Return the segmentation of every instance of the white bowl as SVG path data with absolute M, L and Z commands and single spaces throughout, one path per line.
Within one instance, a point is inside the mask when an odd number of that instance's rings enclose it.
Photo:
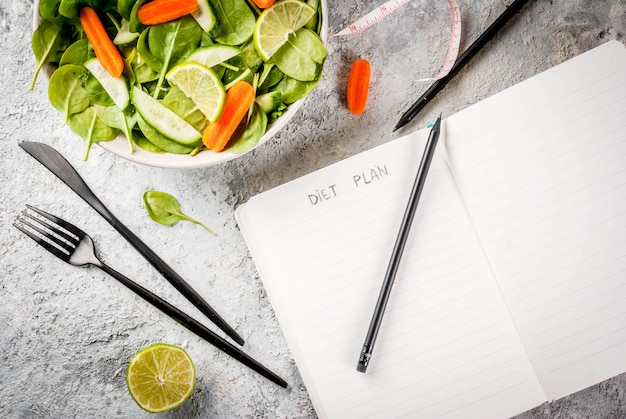
M 136 146 L 133 154 L 129 151 L 127 138 L 120 134 L 115 140 L 107 142 L 98 142 L 97 144 L 106 150 L 127 160 L 144 165 L 163 168 L 181 169 L 187 169 L 205 167 L 225 162 L 236 158 L 246 153 L 237 154 L 226 152 L 219 153 L 209 150 L 205 150 L 194 156 L 168 153 L 151 153 Z M 287 110 L 273 123 L 259 141 L 255 148 L 266 142 L 291 120 L 306 98 L 289 105 Z M 320 32 L 321 41 L 326 45 L 328 36 L 328 29 L 327 0 L 321 0 L 322 26 Z M 41 19 L 39 12 L 39 0 L 36 0 L 34 6 L 34 29 L 38 27 Z M 53 67 L 47 66 L 43 71 L 44 75 L 49 79 Z

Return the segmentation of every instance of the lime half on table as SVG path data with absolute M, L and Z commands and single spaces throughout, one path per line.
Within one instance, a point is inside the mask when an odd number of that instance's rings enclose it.
M 194 388 L 196 376 L 195 368 L 190 357 L 182 348 L 167 344 L 159 343 L 147 347 L 136 353 L 131 360 L 128 367 L 126 378 L 128 389 L 132 397 L 143 410 L 152 413 L 165 412 L 180 406 L 189 398 Z

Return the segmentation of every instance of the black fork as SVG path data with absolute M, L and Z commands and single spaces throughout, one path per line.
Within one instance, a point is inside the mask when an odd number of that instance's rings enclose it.
M 58 217 L 29 205 L 26 207 L 34 213 L 25 210 L 16 220 L 14 226 L 47 250 L 65 262 L 76 266 L 93 265 L 105 271 L 145 300 L 181 324 L 194 333 L 224 352 L 280 386 L 287 387 L 287 383 L 273 372 L 190 316 L 153 293 L 102 262 L 96 254 L 94 242 L 89 235 L 74 225 Z

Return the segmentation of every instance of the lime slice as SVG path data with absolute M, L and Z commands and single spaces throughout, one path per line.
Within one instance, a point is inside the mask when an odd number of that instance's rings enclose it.
M 181 347 L 159 343 L 147 347 L 136 353 L 131 360 L 127 369 L 126 380 L 129 391 L 132 397 L 141 408 L 150 413 L 164 412 L 175 408 L 183 404 L 190 396 L 194 388 L 196 376 L 195 368 L 190 357 Z
M 279 0 L 261 13 L 256 23 L 253 35 L 254 46 L 262 57 L 267 61 L 284 44 L 288 41 L 290 35 L 302 27 L 315 15 L 316 11 L 312 7 L 300 0 Z
M 225 101 L 225 90 L 223 85 L 215 73 L 209 68 L 201 64 L 192 62 L 180 64 L 174 68 L 165 76 L 169 83 L 176 86 L 192 100 L 209 121 L 214 122 L 218 119 L 222 112 Z
M 131 100 L 141 117 L 161 134 L 179 143 L 194 147 L 201 141 L 202 134 L 182 118 L 146 93 L 134 85 L 130 93 Z
M 192 62 L 200 64 L 210 68 L 228 60 L 236 56 L 240 53 L 240 49 L 236 47 L 227 45 L 217 44 L 198 48 L 188 56 L 184 61 L 188 63 Z

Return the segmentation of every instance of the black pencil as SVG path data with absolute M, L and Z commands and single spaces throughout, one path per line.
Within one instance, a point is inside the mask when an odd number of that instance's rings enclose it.
M 404 215 L 402 220 L 401 225 L 377 302 L 357 365 L 357 371 L 365 373 L 371 357 L 374 345 L 382 320 L 383 316 L 406 243 L 416 211 L 418 203 L 438 141 L 440 130 L 441 114 L 432 127 L 422 158 Z
M 408 123 L 436 96 L 439 91 L 443 89 L 452 78 L 484 47 L 519 10 L 523 7 L 527 0 L 515 0 L 474 42 L 458 59 L 446 76 L 434 82 L 428 90 L 403 114 L 393 130 L 394 132 Z

